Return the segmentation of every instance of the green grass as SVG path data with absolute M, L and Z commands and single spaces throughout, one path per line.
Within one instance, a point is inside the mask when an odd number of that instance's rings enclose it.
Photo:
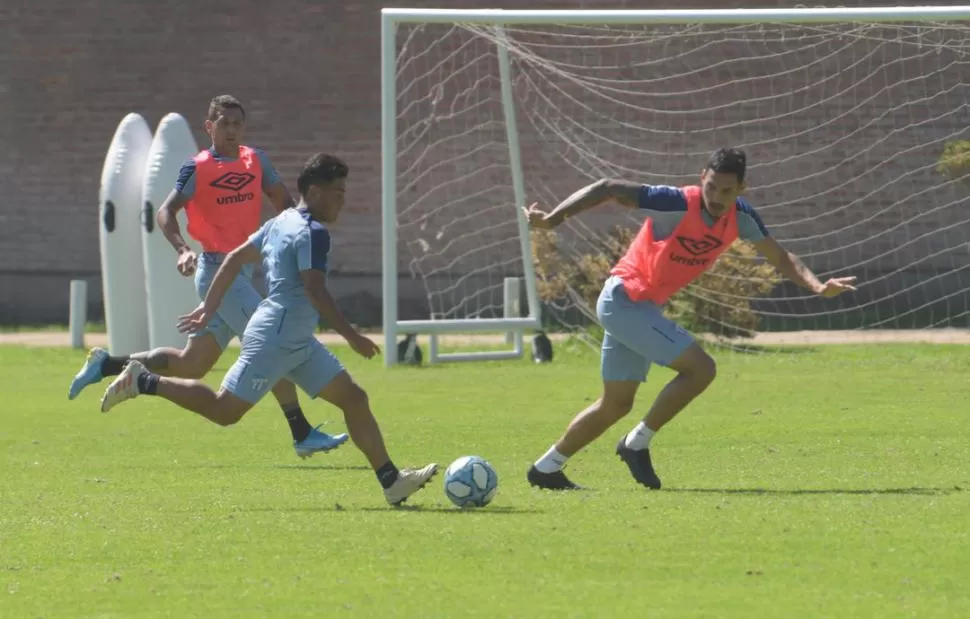
M 66 332 L 70 330 L 68 324 L 45 323 L 40 324 L 0 324 L 0 333 L 45 332 Z M 106 333 L 106 328 L 104 322 L 86 322 L 84 329 L 84 333 L 97 333 L 102 334 Z
M 353 446 L 303 462 L 294 456 L 284 419 L 269 399 L 233 428 L 221 429 L 158 399 L 141 398 L 103 416 L 97 409 L 101 388 L 89 388 L 74 403 L 66 400 L 67 383 L 83 357 L 78 351 L 0 347 L 0 464 L 0 617 L 801 617 L 970 617 L 970 515 L 967 408 L 968 350 L 958 347 L 825 348 L 800 354 L 719 354 L 720 372 L 715 385 L 654 440 L 654 459 L 666 490 L 651 493 L 636 486 L 612 452 L 616 441 L 636 420 L 625 420 L 571 462 L 568 473 L 592 490 L 562 495 L 528 488 L 523 472 L 561 432 L 573 413 L 598 395 L 597 354 L 558 349 L 554 364 L 538 367 L 526 361 L 386 370 L 337 350 L 359 382 L 368 389 L 396 464 L 446 463 L 469 452 L 485 456 L 497 467 L 502 485 L 493 506 L 464 513 L 446 503 L 439 476 L 405 511 L 385 507 L 376 479 Z M 307 403 L 308 417 L 341 431 L 344 422 L 324 403 Z M 640 412 L 670 374 L 657 368 L 641 394 Z M 216 385 L 233 357 L 228 354 L 208 380 Z

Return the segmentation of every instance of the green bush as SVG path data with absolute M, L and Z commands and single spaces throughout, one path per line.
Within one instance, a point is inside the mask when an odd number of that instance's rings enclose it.
M 709 333 L 728 338 L 753 336 L 760 320 L 751 307 L 751 300 L 768 294 L 780 279 L 773 266 L 756 260 L 757 251 L 747 242 L 737 241 L 721 255 L 714 265 L 689 286 L 672 297 L 664 313 L 695 333 Z M 610 270 L 632 241 L 638 231 L 617 225 L 596 247 L 594 252 L 576 256 L 563 249 L 559 235 L 555 231 L 542 230 L 532 231 L 533 256 L 539 296 L 543 302 L 553 304 L 571 297 L 579 297 L 590 309 L 595 308 L 597 299 Z
M 970 173 L 970 140 L 960 140 L 947 142 L 937 165 L 937 170 L 946 177 L 952 180 L 962 179 Z

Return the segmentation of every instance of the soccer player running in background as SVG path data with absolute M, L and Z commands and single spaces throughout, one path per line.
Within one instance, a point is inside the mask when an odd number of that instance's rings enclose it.
M 355 330 L 342 315 L 326 287 L 326 270 L 331 237 L 326 225 L 335 221 L 343 207 L 348 166 L 338 158 L 321 153 L 309 158 L 298 180 L 301 204 L 274 217 L 224 259 L 201 306 L 180 320 L 180 330 L 199 333 L 217 314 L 228 290 L 243 268 L 261 260 L 265 266 L 269 291 L 244 330 L 241 355 L 228 372 L 217 394 L 201 381 L 161 377 L 133 359 L 107 389 L 102 399 L 102 411 L 106 412 L 119 403 L 142 394 L 157 395 L 223 426 L 235 423 L 281 379 L 288 378 L 313 397 L 319 396 L 342 410 L 353 441 L 366 456 L 384 490 L 386 502 L 398 505 L 428 482 L 438 470 L 435 463 L 419 469 L 397 469 L 387 453 L 379 426 L 369 407 L 368 396 L 351 378 L 333 354 L 313 336 L 321 315 L 362 357 L 371 358 L 380 352 L 376 344 Z
M 532 228 L 551 229 L 572 216 L 609 201 L 646 211 L 647 219 L 627 251 L 614 267 L 597 301 L 597 315 L 605 331 L 601 352 L 602 396 L 573 419 L 563 436 L 528 470 L 527 478 L 531 485 L 555 491 L 579 488 L 561 471 L 568 460 L 631 411 L 639 385 L 645 381 L 651 364 L 666 366 L 678 373 L 659 394 L 643 420 L 621 439 L 615 450 L 638 483 L 657 490 L 662 484 L 652 465 L 649 448 L 654 435 L 712 383 L 717 368 L 714 361 L 685 330 L 663 315 L 663 307 L 670 297 L 706 271 L 737 238 L 752 242 L 759 252 L 786 278 L 818 295 L 829 298 L 854 289 L 855 277 L 833 278 L 823 283 L 794 255 L 772 238 L 754 209 L 739 196 L 745 191 L 746 154 L 738 149 L 719 149 L 710 156 L 700 178 L 700 186 L 675 187 L 642 185 L 621 180 L 600 180 L 577 191 L 547 214 L 532 204 L 524 212 Z
M 245 129 L 245 111 L 240 101 L 227 94 L 211 99 L 205 128 L 213 143 L 182 166 L 175 187 L 157 214 L 158 225 L 177 253 L 176 269 L 184 276 L 193 276 L 200 299 L 204 298 L 225 255 L 241 244 L 261 226 L 262 191 L 268 196 L 276 211 L 281 212 L 294 206 L 293 199 L 265 153 L 241 143 Z M 210 371 L 234 335 L 241 339 L 247 323 L 263 299 L 252 283 L 253 267 L 249 264 L 233 281 L 216 315 L 211 316 L 206 330 L 192 335 L 184 349 L 163 348 L 117 357 L 100 348 L 93 348 L 70 386 L 69 399 L 74 399 L 84 387 L 120 373 L 129 361 L 136 360 L 151 371 L 164 375 L 186 378 L 201 378 Z M 346 433 L 332 436 L 311 427 L 300 406 L 295 387 L 287 380 L 270 385 L 290 427 L 296 453 L 303 458 L 336 448 L 348 440 Z M 201 244 L 204 253 L 197 257 L 182 236 L 176 215 L 184 207 L 186 211 L 189 234 Z

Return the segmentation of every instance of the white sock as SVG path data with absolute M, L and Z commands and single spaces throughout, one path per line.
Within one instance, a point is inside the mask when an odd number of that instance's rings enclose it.
M 645 423 L 641 421 L 636 427 L 627 434 L 624 443 L 626 447 L 637 451 L 647 449 L 655 432 L 646 427 Z
M 569 457 L 558 452 L 553 445 L 539 460 L 534 463 L 535 468 L 542 473 L 552 473 L 561 470 L 567 461 Z

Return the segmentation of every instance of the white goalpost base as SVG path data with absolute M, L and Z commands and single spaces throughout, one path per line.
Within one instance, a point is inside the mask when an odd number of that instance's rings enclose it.
M 439 348 L 439 335 L 440 331 L 432 330 L 429 336 L 429 364 L 444 362 L 498 360 L 508 360 L 521 358 L 524 353 L 524 339 L 522 329 L 515 329 L 505 333 L 504 343 L 513 345 L 511 350 L 505 350 L 440 353 Z M 503 305 L 504 315 L 502 320 L 507 324 L 520 316 L 520 294 L 521 280 L 517 278 L 505 278 L 503 292 Z
M 970 324 L 970 199 L 966 179 L 943 175 L 938 163 L 946 145 L 970 139 L 968 86 L 960 79 L 970 68 L 970 6 L 914 6 L 910 7 L 687 10 L 621 10 L 383 9 L 382 14 L 382 248 L 385 351 L 393 351 L 401 334 L 428 334 L 432 362 L 521 357 L 524 331 L 542 329 L 542 306 L 566 327 L 583 328 L 596 320 L 589 284 L 570 282 L 551 303 L 548 281 L 536 281 L 533 242 L 521 209 L 535 200 L 547 210 L 579 188 L 602 178 L 622 178 L 652 185 L 694 185 L 707 154 L 721 146 L 739 146 L 748 153 L 749 198 L 776 238 L 822 277 L 858 275 L 860 292 L 824 302 L 793 288 L 739 293 L 757 316 L 757 331 L 855 330 L 967 328 Z M 638 228 L 643 216 L 606 207 L 557 227 L 563 273 L 601 256 L 615 226 Z M 440 354 L 440 335 L 503 331 L 513 350 Z M 407 273 L 424 283 L 430 316 L 419 320 L 399 319 L 397 279 Z M 731 308 L 732 294 L 700 283 L 685 291 L 691 307 Z M 507 286 L 516 277 L 525 291 L 524 312 L 511 309 Z M 713 322 L 726 333 L 748 328 L 728 312 Z

